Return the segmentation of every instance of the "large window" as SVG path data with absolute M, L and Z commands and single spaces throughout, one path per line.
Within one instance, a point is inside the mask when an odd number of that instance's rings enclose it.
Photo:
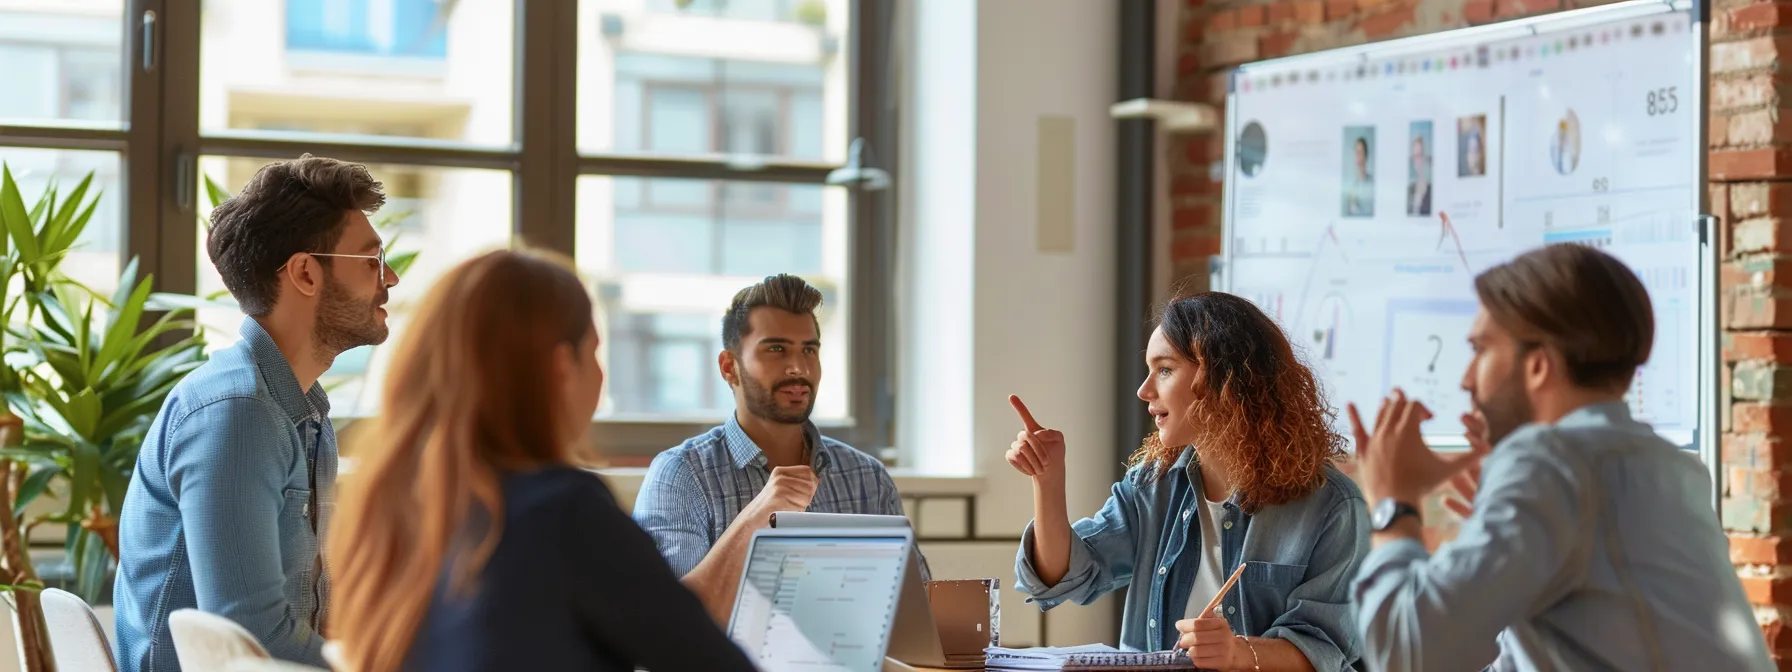
M 888 310 L 888 278 L 857 273 L 881 256 L 867 194 L 826 182 L 855 137 L 891 149 L 865 100 L 883 87 L 853 48 L 866 25 L 860 14 L 880 0 L 15 0 L 0 3 L 0 155 L 29 193 L 94 172 L 105 195 L 69 266 L 85 284 L 109 292 L 124 261 L 134 256 L 163 291 L 227 297 L 203 247 L 210 182 L 234 193 L 265 162 L 310 153 L 366 163 L 387 188 L 388 204 L 373 220 L 400 253 L 417 253 L 390 303 L 395 344 L 422 294 L 451 266 L 479 252 L 524 241 L 573 256 L 601 305 L 608 379 L 594 434 L 609 454 L 646 456 L 719 421 L 732 409 L 732 393 L 716 371 L 721 314 L 735 291 L 772 273 L 798 273 L 823 290 L 824 372 L 815 418 L 834 434 L 867 448 L 888 446 L 888 405 L 876 403 L 889 374 L 876 312 Z M 389 345 L 344 353 L 325 377 L 339 421 L 376 415 Z M 234 344 L 241 315 L 224 305 L 199 315 L 213 348 Z

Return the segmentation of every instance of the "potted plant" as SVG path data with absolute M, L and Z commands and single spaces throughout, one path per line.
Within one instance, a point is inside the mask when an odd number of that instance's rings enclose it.
M 47 522 L 67 525 L 65 551 L 74 571 L 73 592 L 92 602 L 104 593 L 108 572 L 117 556 L 116 521 L 143 437 L 166 396 L 178 381 L 203 361 L 205 347 L 188 310 L 176 308 L 150 321 L 152 277 L 138 279 L 135 259 L 126 266 L 114 295 L 104 297 L 65 276 L 59 268 L 91 218 L 101 196 L 90 195 L 91 173 L 64 197 L 51 184 L 29 209 L 8 167 L 0 166 L 0 335 L 0 440 L 0 590 L 9 595 L 24 669 L 32 672 L 50 668 L 49 646 L 36 593 L 43 586 L 28 556 L 29 530 Z M 62 511 L 26 518 L 25 507 L 47 492 L 66 499 Z

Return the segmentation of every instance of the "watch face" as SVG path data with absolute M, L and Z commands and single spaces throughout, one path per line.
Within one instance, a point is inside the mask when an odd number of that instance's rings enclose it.
M 1398 504 L 1393 498 L 1383 498 L 1376 503 L 1372 512 L 1372 525 L 1375 530 L 1382 530 L 1389 526 L 1392 522 L 1398 510 Z

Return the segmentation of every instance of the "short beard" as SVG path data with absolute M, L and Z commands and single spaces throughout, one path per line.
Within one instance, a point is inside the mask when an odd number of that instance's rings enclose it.
M 749 412 L 756 417 L 769 421 L 782 424 L 801 424 L 809 421 L 816 399 L 816 387 L 811 381 L 801 378 L 787 378 L 768 388 L 752 377 L 742 372 L 739 377 L 741 387 L 745 395 Z M 785 387 L 799 384 L 808 386 L 810 390 L 809 402 L 799 411 L 786 411 L 778 402 L 775 392 Z
M 377 309 L 385 300 L 386 293 L 383 289 L 370 300 L 364 301 L 353 296 L 342 284 L 328 278 L 327 273 L 313 330 L 313 340 L 321 357 L 331 359 L 343 352 L 360 346 L 381 344 L 388 339 L 389 328 L 378 320 Z
M 1515 368 L 1513 374 L 1506 379 L 1503 384 L 1490 391 L 1486 399 L 1471 398 L 1475 410 L 1482 418 L 1486 426 L 1487 446 L 1496 446 L 1506 437 L 1523 425 L 1533 422 L 1535 418 L 1534 408 L 1524 390 L 1522 370 Z

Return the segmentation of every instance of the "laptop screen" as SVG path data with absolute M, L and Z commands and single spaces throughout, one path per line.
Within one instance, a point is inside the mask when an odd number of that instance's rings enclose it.
M 910 543 L 905 536 L 762 536 L 755 538 L 730 623 L 730 636 L 763 669 L 814 672 L 877 672 L 881 670 L 898 601 Z

